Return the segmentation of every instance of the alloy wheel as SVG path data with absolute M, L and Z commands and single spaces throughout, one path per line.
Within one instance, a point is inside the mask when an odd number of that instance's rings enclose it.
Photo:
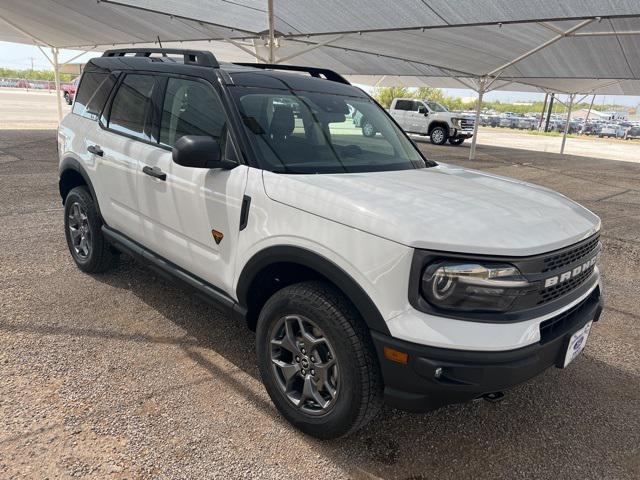
M 68 217 L 68 227 L 71 241 L 71 245 L 76 256 L 81 260 L 86 260 L 90 255 L 92 247 L 90 225 L 89 227 L 88 217 L 84 208 L 80 203 L 74 202 L 70 207 Z
M 278 384 L 286 397 L 293 405 L 305 413 L 312 415 L 321 415 L 327 413 L 333 406 L 339 392 L 339 368 L 333 347 L 323 331 L 312 320 L 300 315 L 288 315 L 279 319 L 271 331 L 270 346 L 272 369 Z

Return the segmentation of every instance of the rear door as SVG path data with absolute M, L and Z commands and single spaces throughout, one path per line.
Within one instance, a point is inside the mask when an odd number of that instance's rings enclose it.
M 248 167 L 241 165 L 230 170 L 183 167 L 173 162 L 171 149 L 179 138 L 185 135 L 208 135 L 218 140 L 223 155 L 231 159 L 237 158 L 227 125 L 227 119 L 220 98 L 210 83 L 200 79 L 184 77 L 163 77 L 162 82 L 159 143 L 141 157 L 140 171 L 155 172 L 158 176 L 141 173 L 138 186 L 138 199 L 146 245 L 161 256 L 231 294 L 233 290 L 233 270 L 240 224 L 240 213 L 247 179 Z
M 152 153 L 155 147 L 151 146 L 157 141 L 157 105 L 155 99 L 159 86 L 154 76 L 145 74 L 132 73 L 124 76 L 113 96 L 110 108 L 101 118 L 102 131 L 97 145 L 101 152 L 97 172 L 106 195 L 106 204 L 100 208 L 108 225 L 137 241 L 143 241 L 142 221 L 138 204 L 138 186 L 141 167 L 141 159 Z

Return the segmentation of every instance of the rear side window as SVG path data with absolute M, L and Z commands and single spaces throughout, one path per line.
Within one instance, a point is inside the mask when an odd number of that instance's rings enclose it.
M 124 78 L 117 91 L 112 102 L 108 125 L 109 129 L 151 142 L 153 135 L 153 119 L 154 111 L 153 96 L 156 85 L 154 77 L 147 75 L 129 74 Z
M 75 101 L 72 112 L 95 121 L 103 108 L 113 87 L 116 82 L 116 76 L 105 73 L 85 73 L 82 79 L 79 90 L 76 95 Z
M 411 111 L 413 106 L 413 102 L 410 100 L 397 100 L 396 103 L 395 109 L 398 110 Z
M 226 119 L 221 102 L 212 87 L 201 82 L 177 78 L 169 78 L 167 85 L 163 107 L 160 134 L 160 143 L 167 146 L 173 146 L 180 137 L 187 135 L 207 135 L 219 140 L 222 134 Z

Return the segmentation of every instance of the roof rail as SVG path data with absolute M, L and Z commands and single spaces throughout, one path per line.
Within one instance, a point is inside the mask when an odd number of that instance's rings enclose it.
M 351 83 L 342 76 L 334 71 L 327 69 L 311 67 L 275 64 L 257 63 L 233 63 L 236 65 L 257 68 L 264 69 L 281 70 L 290 71 L 307 72 L 312 76 L 318 78 L 322 78 L 323 75 L 328 80 L 349 85 Z
M 136 57 L 150 57 L 152 53 L 159 53 L 164 55 L 173 54 L 183 55 L 184 59 L 184 64 L 195 65 L 215 68 L 219 68 L 219 64 L 215 56 L 211 52 L 207 51 L 176 49 L 154 48 L 128 48 L 126 49 L 117 49 L 107 50 L 103 53 L 102 57 L 123 57 L 129 54 L 135 54 Z

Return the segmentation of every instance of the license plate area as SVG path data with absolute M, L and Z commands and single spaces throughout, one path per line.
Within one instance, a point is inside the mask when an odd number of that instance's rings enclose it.
M 585 348 L 593 321 L 590 321 L 571 335 L 564 353 L 564 357 L 561 364 L 562 368 L 566 367 L 581 354 L 584 349 Z

